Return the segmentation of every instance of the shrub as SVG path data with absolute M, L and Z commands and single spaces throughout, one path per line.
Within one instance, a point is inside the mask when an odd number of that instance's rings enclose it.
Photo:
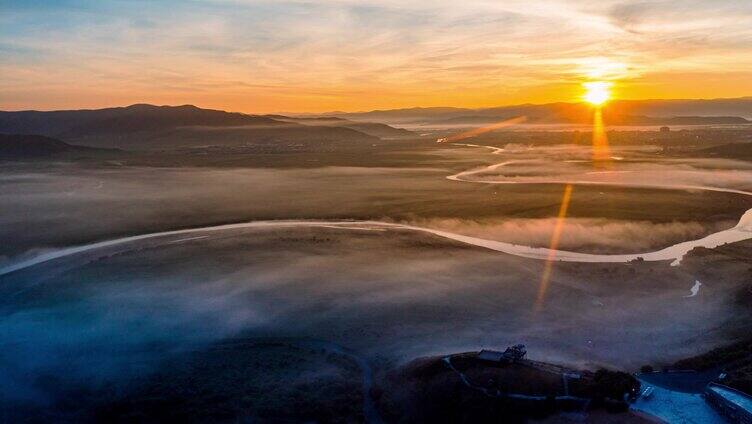
M 596 399 L 611 399 L 619 401 L 623 400 L 626 395 L 631 398 L 635 397 L 639 393 L 640 383 L 635 377 L 628 373 L 617 371 L 612 371 L 601 369 L 594 374 L 593 381 L 593 397 Z

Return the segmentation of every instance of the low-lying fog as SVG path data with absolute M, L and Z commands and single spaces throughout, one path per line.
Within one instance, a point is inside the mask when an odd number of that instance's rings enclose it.
M 465 176 L 470 180 L 515 180 L 582 179 L 586 165 L 572 160 L 585 160 L 587 150 L 573 147 L 521 148 L 502 155 L 491 154 L 485 149 L 449 145 L 425 156 L 420 168 L 371 168 L 337 167 L 302 169 L 137 168 L 116 166 L 88 167 L 69 165 L 7 167 L 0 175 L 0 240 L 0 262 L 35 254 L 44 249 L 78 244 L 119 236 L 205 225 L 261 219 L 372 219 L 426 225 L 461 233 L 534 246 L 547 246 L 561 200 L 562 186 L 542 184 L 490 184 L 446 180 L 447 175 L 504 160 L 522 161 L 485 173 Z M 752 203 L 752 198 L 735 194 L 677 190 L 651 190 L 614 186 L 576 186 L 560 248 L 605 253 L 635 253 L 703 236 L 734 225 Z M 699 184 L 743 189 L 751 185 L 752 171 L 744 162 L 713 160 L 658 161 L 646 158 L 645 149 L 624 150 L 616 152 L 629 159 L 614 162 L 611 175 L 586 173 L 590 179 L 634 183 L 649 179 L 650 183 Z
M 733 227 L 739 222 L 733 220 L 704 223 L 693 221 L 658 223 L 647 221 L 632 221 L 596 218 L 569 218 L 564 220 L 557 248 L 564 250 L 602 254 L 632 252 L 645 252 L 659 249 L 673 243 L 701 238 L 709 232 L 716 232 Z M 455 218 L 417 219 L 412 224 L 476 237 L 503 241 L 521 245 L 540 247 L 548 247 L 551 242 L 551 236 L 558 222 L 557 218 L 524 219 L 466 220 Z
M 502 152 L 499 156 L 504 165 L 490 168 L 481 168 L 462 173 L 464 180 L 480 183 L 484 182 L 529 183 L 551 181 L 566 181 L 656 187 L 702 187 L 738 190 L 752 190 L 752 164 L 748 162 L 723 159 L 692 158 L 686 159 L 655 158 L 650 149 L 615 149 L 610 152 L 608 162 L 593 166 L 591 149 L 575 146 L 521 149 L 515 146 Z
M 337 342 L 385 365 L 426 355 L 528 343 L 532 358 L 577 364 L 634 367 L 650 361 L 668 361 L 705 350 L 726 339 L 726 331 L 747 316 L 734 301 L 740 280 L 734 260 L 708 266 L 698 296 L 685 298 L 705 265 L 691 259 L 674 268 L 664 263 L 615 265 L 557 264 L 541 310 L 534 312 L 544 265 L 541 261 L 518 258 L 412 232 L 293 228 L 272 230 L 238 230 L 150 240 L 62 259 L 0 277 L 0 399 L 43 401 L 56 391 L 80 386 L 86 389 L 146 374 L 173 352 L 201 348 L 207 343 L 232 335 L 310 337 Z M 562 198 L 561 184 L 493 184 L 447 180 L 447 176 L 509 160 L 523 162 L 482 173 L 470 173 L 468 179 L 503 178 L 601 178 L 606 174 L 621 181 L 640 179 L 678 184 L 749 188 L 751 169 L 737 161 L 660 159 L 645 149 L 615 151 L 611 174 L 585 173 L 586 150 L 570 147 L 531 149 L 520 147 L 496 155 L 485 149 L 457 146 L 441 146 L 421 154 L 423 161 L 403 168 L 333 167 L 308 169 L 192 168 L 138 168 L 111 164 L 95 166 L 64 164 L 19 164 L 5 167 L 0 175 L 0 253 L 8 263 L 52 249 L 124 236 L 181 228 L 264 219 L 372 219 L 408 223 L 527 245 L 548 245 Z M 600 252 L 633 252 L 662 247 L 732 226 L 752 204 L 752 198 L 733 193 L 576 185 L 559 246 L 564 249 Z
M 715 268 L 719 280 L 705 279 L 698 297 L 687 297 L 695 280 L 692 262 L 677 268 L 663 263 L 622 265 L 558 264 L 540 310 L 535 309 L 544 262 L 491 252 L 408 231 L 369 231 L 327 228 L 287 228 L 226 231 L 149 240 L 62 259 L 1 277 L 0 358 L 0 398 L 39 401 L 58 390 L 79 386 L 90 389 L 148 373 L 173 352 L 200 348 L 206 343 L 234 335 L 307 337 L 332 341 L 356 350 L 377 363 L 397 363 L 419 356 L 506 346 L 519 341 L 528 344 L 532 358 L 582 365 L 603 364 L 630 368 L 652 361 L 668 361 L 702 351 L 719 342 L 735 321 L 747 319 L 733 302 L 738 282 L 722 275 L 724 265 Z
M 728 169 L 712 167 L 713 163 L 692 164 L 685 162 L 678 162 L 657 164 L 635 163 L 620 161 L 614 161 L 612 166 L 607 169 L 594 169 L 587 163 L 568 162 L 563 164 L 553 164 L 547 160 L 533 159 L 513 162 L 489 172 L 475 174 L 473 180 L 480 181 L 534 182 L 539 181 L 565 180 L 569 181 L 654 187 L 708 187 L 724 189 L 752 190 L 752 169 Z

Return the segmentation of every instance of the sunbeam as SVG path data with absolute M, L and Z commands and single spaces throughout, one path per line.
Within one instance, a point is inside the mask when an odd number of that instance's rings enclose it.
M 594 110 L 593 120 L 592 141 L 592 157 L 594 166 L 603 167 L 608 165 L 611 157 L 608 140 L 602 115 L 602 109 L 599 107 Z
M 534 307 L 534 311 L 538 311 L 542 308 L 550 281 L 553 269 L 553 264 L 556 259 L 556 255 L 567 214 L 573 189 L 572 184 L 567 184 L 565 187 L 555 225 L 551 237 L 549 245 L 550 252 L 547 257 Z

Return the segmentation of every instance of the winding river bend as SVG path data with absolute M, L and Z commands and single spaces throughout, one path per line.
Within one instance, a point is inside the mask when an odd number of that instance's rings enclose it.
M 346 230 L 405 230 L 426 233 L 458 242 L 525 258 L 547 260 L 554 256 L 557 261 L 572 262 L 607 263 L 624 263 L 637 260 L 652 261 L 671 261 L 671 265 L 678 265 L 686 254 L 696 247 L 713 248 L 726 244 L 752 239 L 752 208 L 744 213 L 735 227 L 714 233 L 702 238 L 683 242 L 655 251 L 632 254 L 593 254 L 528 246 L 475 237 L 429 228 L 405 224 L 367 220 L 279 220 L 253 221 L 222 225 L 150 233 L 114 239 L 51 251 L 26 260 L 15 263 L 0 269 L 0 276 L 34 266 L 49 261 L 102 248 L 115 246 L 148 239 L 167 238 L 166 243 L 176 242 L 169 237 L 239 229 L 310 227 L 335 228 Z M 469 177 L 502 167 L 515 161 L 506 161 L 483 168 L 465 171 L 445 177 L 450 180 L 470 183 L 491 184 L 563 184 L 586 185 L 615 185 L 629 187 L 681 190 L 695 190 L 725 192 L 752 197 L 752 192 L 712 186 L 641 184 L 568 180 L 564 179 L 538 180 L 531 182 L 470 179 Z M 501 154 L 503 149 L 489 146 L 471 145 L 466 144 L 463 146 L 493 149 L 493 154 Z

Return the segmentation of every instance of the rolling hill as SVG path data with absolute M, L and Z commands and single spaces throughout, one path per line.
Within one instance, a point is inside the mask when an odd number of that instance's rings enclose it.
M 380 139 L 351 128 L 341 127 L 306 126 L 298 123 L 281 121 L 266 117 L 199 108 L 195 106 L 158 106 L 139 104 L 126 107 L 91 110 L 55 111 L 46 112 L 34 111 L 0 112 L 0 133 L 33 134 L 57 138 L 63 141 L 86 146 L 144 150 L 162 149 L 203 145 L 238 145 L 275 142 L 280 143 L 372 143 Z
M 6 160 L 27 159 L 46 159 L 50 158 L 90 156 L 111 153 L 116 153 L 117 151 L 109 149 L 100 149 L 68 144 L 60 140 L 44 136 L 34 135 L 0 134 L 0 159 Z
M 342 118 L 334 117 L 292 117 L 280 115 L 265 115 L 267 117 L 282 121 L 299 123 L 308 126 L 322 126 L 331 127 L 348 128 L 383 139 L 398 139 L 413 138 L 418 136 L 411 131 L 405 129 L 393 127 L 385 124 L 374 122 L 354 121 Z

